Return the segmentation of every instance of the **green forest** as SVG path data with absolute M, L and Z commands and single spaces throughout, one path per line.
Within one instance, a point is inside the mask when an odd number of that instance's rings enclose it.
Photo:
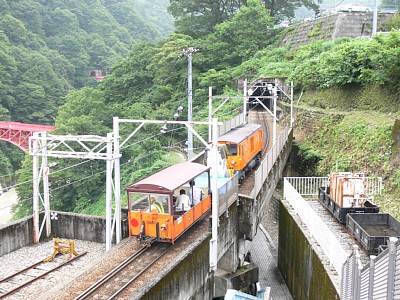
M 0 120 L 56 125 L 56 134 L 93 135 L 103 136 L 112 131 L 112 118 L 171 120 L 179 105 L 185 108 L 179 120 L 187 120 L 187 59 L 182 51 L 192 46 L 200 50 L 193 54 L 193 120 L 206 121 L 208 114 L 208 87 L 212 86 L 214 95 L 236 95 L 238 79 L 246 79 L 282 77 L 295 83 L 296 104 L 299 108 L 295 133 L 301 159 L 300 176 L 324 176 L 333 171 L 362 171 L 371 176 L 383 176 L 386 183 L 386 199 L 400 193 L 400 175 L 392 132 L 395 120 L 399 116 L 400 74 L 400 18 L 396 13 L 385 26 L 388 33 L 370 38 L 342 38 L 331 41 L 315 41 L 296 50 L 282 47 L 281 43 L 286 29 L 274 26 L 284 17 L 291 17 L 296 7 L 303 5 L 311 9 L 317 7 L 318 3 L 303 1 L 282 3 L 256 0 L 219 2 L 220 6 L 207 9 L 212 1 L 154 1 L 151 9 L 147 1 L 0 1 L 3 17 L 0 23 L 0 87 Z M 54 165 L 50 177 L 51 209 L 100 215 L 105 214 L 105 162 L 81 161 L 70 159 L 49 159 Z M 186 140 L 187 130 L 176 125 L 165 134 L 160 133 L 160 126 L 146 125 L 121 150 L 121 179 L 122 195 L 127 184 L 178 160 Z M 0 142 L 1 182 L 11 184 L 18 183 L 19 202 L 13 209 L 15 219 L 32 213 L 32 158 L 17 150 L 15 146 Z M 242 104 L 232 101 L 218 112 L 219 120 L 228 119 L 240 111 Z M 87 76 L 86 70 L 94 68 L 110 69 L 103 82 L 98 82 Z M 305 117 L 309 110 L 323 111 L 322 116 L 311 120 Z M 121 127 L 121 136 L 127 136 L 132 130 L 132 126 Z M 172 15 L 176 28 L 172 30 Z M 206 128 L 199 131 L 206 135 Z

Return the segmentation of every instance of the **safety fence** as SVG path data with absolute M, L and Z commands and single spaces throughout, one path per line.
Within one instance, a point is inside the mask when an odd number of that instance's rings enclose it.
M 267 179 L 269 174 L 286 143 L 289 135 L 292 129 L 290 126 L 286 126 L 283 130 L 281 134 L 277 139 L 272 148 L 264 158 L 261 162 L 258 168 L 255 172 L 254 185 L 254 195 L 258 195 L 261 189 L 263 184 Z
M 218 136 L 220 136 L 222 135 L 233 128 L 234 128 L 242 124 L 244 124 L 244 114 L 242 113 L 237 115 L 233 118 L 224 122 L 223 123 L 219 128 Z
M 334 234 L 331 230 L 301 195 L 293 186 L 290 182 L 288 178 L 284 178 L 284 198 L 289 202 L 308 229 L 312 237 L 314 237 L 328 258 L 331 266 L 335 269 L 341 278 L 342 267 L 347 258 L 347 254 Z
M 341 299 L 348 300 L 372 300 L 383 299 L 387 300 L 400 299 L 400 245 L 397 238 L 391 237 L 389 240 L 389 244 L 387 249 L 377 256 L 371 255 L 369 263 L 363 267 L 361 263 L 358 247 L 355 245 L 352 252 L 349 256 L 343 266 L 341 282 Z
M 219 198 L 219 215 L 222 215 L 222 213 L 227 212 L 232 202 L 236 201 L 239 188 L 238 179 L 238 174 L 235 174 L 233 177 L 222 186 L 220 186 L 218 190 Z
M 325 187 L 329 186 L 329 178 L 327 177 L 287 177 L 288 182 L 292 185 L 301 196 L 306 197 L 317 197 L 318 195 L 318 189 L 321 187 Z
M 304 197 L 318 197 L 318 189 L 321 187 L 329 187 L 329 177 L 287 177 L 287 179 L 292 186 Z M 364 177 L 365 183 L 365 192 L 367 196 L 373 196 L 379 194 L 381 194 L 383 187 L 382 181 L 382 177 Z

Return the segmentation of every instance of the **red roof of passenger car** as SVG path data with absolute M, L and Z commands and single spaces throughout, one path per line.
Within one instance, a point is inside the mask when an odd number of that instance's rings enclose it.
M 184 162 L 166 168 L 139 181 L 130 185 L 126 189 L 127 191 L 141 193 L 156 193 L 165 194 L 172 193 L 176 189 L 193 179 L 202 173 L 207 171 L 211 168 L 198 163 L 188 162 Z

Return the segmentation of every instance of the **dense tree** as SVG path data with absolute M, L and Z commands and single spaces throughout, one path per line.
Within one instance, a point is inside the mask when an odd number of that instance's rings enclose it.
M 400 33 L 394 31 L 389 34 L 384 36 L 375 36 L 374 39 L 358 39 L 349 41 L 348 39 L 341 39 L 328 43 L 324 43 L 318 42 L 307 46 L 296 53 L 295 58 L 296 67 L 290 77 L 296 81 L 299 87 L 324 89 L 336 86 L 343 86 L 348 84 L 367 85 L 371 84 L 386 85 L 388 88 L 398 92 L 400 88 L 399 82 L 400 66 L 400 54 L 399 50 L 400 40 Z
M 231 19 L 234 14 L 243 6 L 247 6 L 249 1 L 245 0 L 228 1 L 214 0 L 171 0 L 168 10 L 175 18 L 175 26 L 177 31 L 197 38 L 205 36 L 213 32 L 216 25 Z M 257 0 L 257 2 L 262 4 L 267 10 L 277 21 L 287 17 L 289 18 L 294 17 L 294 13 L 297 8 L 304 6 L 309 9 L 316 9 L 322 0 Z
M 270 44 L 274 43 L 274 39 L 275 35 L 273 30 L 270 30 L 273 24 L 273 20 L 269 15 L 267 10 L 262 6 L 258 0 L 248 0 L 248 6 L 243 6 L 238 13 L 233 16 L 232 20 L 220 24 L 215 27 L 215 31 L 206 38 L 203 51 L 207 61 L 213 63 L 205 66 L 219 70 L 224 69 L 229 66 L 235 66 L 239 65 L 244 61 L 252 56 L 258 51 Z
M 175 18 L 175 26 L 177 31 L 194 37 L 196 38 L 204 36 L 211 33 L 216 25 L 229 19 L 234 13 L 238 11 L 240 7 L 246 4 L 246 0 L 231 1 L 209 0 L 171 0 L 168 10 Z

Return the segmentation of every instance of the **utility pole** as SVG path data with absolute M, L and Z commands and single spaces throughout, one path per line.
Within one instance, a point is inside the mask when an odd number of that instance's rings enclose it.
M 200 50 L 199 49 L 191 47 L 188 48 L 183 50 L 183 54 L 188 57 L 188 122 L 192 122 L 192 53 L 198 52 Z M 190 160 L 193 156 L 193 135 L 191 131 L 189 129 L 188 134 L 188 146 L 187 144 L 188 152 L 188 160 Z
M 378 11 L 378 7 L 377 0 L 374 0 L 374 4 L 373 17 L 373 24 L 372 35 L 375 35 L 377 32 L 377 27 Z

